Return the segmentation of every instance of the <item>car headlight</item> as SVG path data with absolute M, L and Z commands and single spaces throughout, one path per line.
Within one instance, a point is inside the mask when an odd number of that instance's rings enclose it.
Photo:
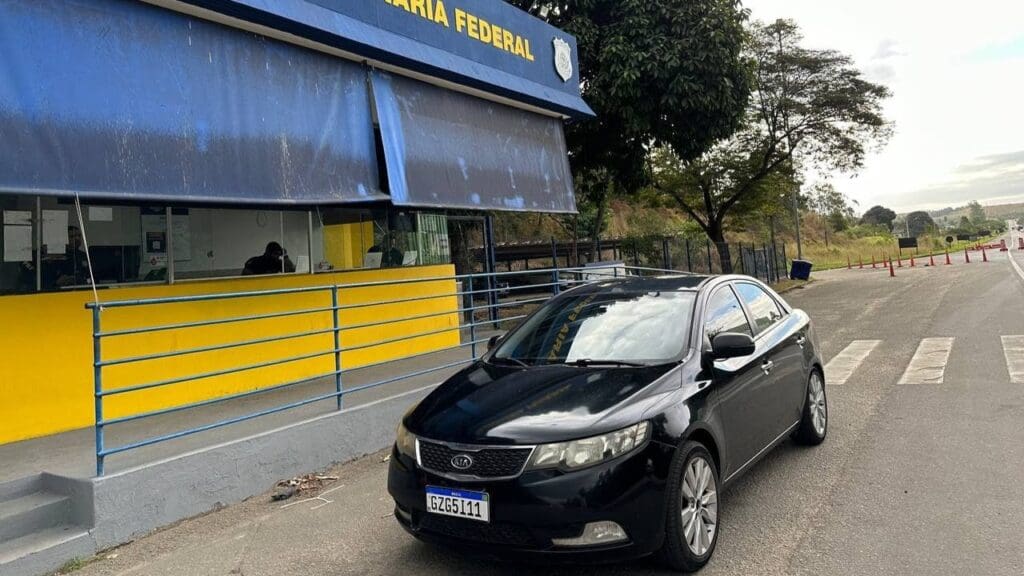
M 399 453 L 404 455 L 414 460 L 417 460 L 417 454 L 416 437 L 405 428 L 404 424 L 400 423 L 396 433 L 396 447 Z
M 630 452 L 644 444 L 649 436 L 649 422 L 643 422 L 620 430 L 597 436 L 561 443 L 538 445 L 528 465 L 528 469 L 559 468 L 565 470 L 577 470 L 609 460 Z

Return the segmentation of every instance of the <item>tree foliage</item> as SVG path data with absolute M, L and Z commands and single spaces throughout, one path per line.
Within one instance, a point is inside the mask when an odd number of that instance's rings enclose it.
M 808 208 L 824 217 L 829 226 L 836 231 L 845 230 L 850 222 L 856 217 L 852 204 L 856 204 L 856 201 L 850 199 L 844 194 L 838 191 L 829 183 L 821 183 L 814 187 L 807 196 Z
M 796 24 L 788 20 L 780 20 L 770 24 L 754 24 L 750 30 L 748 54 L 754 63 L 755 85 L 744 122 L 736 133 L 696 159 L 689 159 L 668 148 L 654 155 L 655 183 L 704 229 L 711 240 L 723 243 L 727 216 L 754 208 L 779 204 L 779 196 L 796 194 L 797 170 L 804 169 L 855 171 L 861 167 L 869 146 L 886 141 L 890 133 L 890 126 L 882 115 L 882 101 L 889 96 L 888 88 L 866 81 L 849 56 L 830 50 L 816 50 L 802 47 L 802 36 Z M 731 264 L 723 253 L 722 269 L 731 270 Z
M 742 57 L 746 13 L 737 0 L 505 0 L 578 37 L 579 75 L 583 96 L 596 113 L 596 118 L 570 122 L 565 130 L 578 196 L 583 204 L 598 207 L 591 221 L 599 227 L 603 220 L 604 203 L 610 193 L 633 194 L 649 182 L 647 155 L 651 143 L 669 146 L 685 160 L 700 156 L 715 142 L 730 135 L 740 123 L 750 91 L 749 69 Z
M 978 201 L 972 201 L 967 206 L 968 209 L 970 222 L 976 227 L 984 224 L 987 220 L 987 216 L 985 211 Z
M 861 218 L 861 223 L 867 225 L 881 225 L 891 232 L 893 227 L 893 223 L 896 218 L 896 213 L 892 210 L 879 205 L 875 205 L 868 210 Z
M 913 211 L 906 215 L 906 222 L 910 237 L 918 237 L 923 235 L 936 229 L 936 224 L 930 215 L 925 211 Z

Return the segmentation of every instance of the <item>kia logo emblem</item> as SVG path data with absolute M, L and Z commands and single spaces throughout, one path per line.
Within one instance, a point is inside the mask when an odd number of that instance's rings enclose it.
M 455 468 L 459 470 L 466 470 L 472 467 L 474 461 L 473 461 L 472 457 L 466 454 L 458 454 L 451 458 L 451 465 Z

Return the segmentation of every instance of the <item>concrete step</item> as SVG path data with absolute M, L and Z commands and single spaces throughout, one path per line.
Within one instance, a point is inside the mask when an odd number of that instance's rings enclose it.
M 0 574 L 7 576 L 37 576 L 54 572 L 70 560 L 88 558 L 95 554 L 95 547 L 88 530 L 82 527 L 73 525 L 63 525 L 52 527 L 5 542 L 0 542 Z
M 16 479 L 4 482 L 0 482 L 0 502 L 20 497 L 30 493 L 39 491 L 44 489 L 42 474 L 35 475 Z
M 25 536 L 41 530 L 63 524 L 70 520 L 71 506 L 69 497 L 44 491 L 36 491 L 4 501 L 0 501 L 0 543 Z

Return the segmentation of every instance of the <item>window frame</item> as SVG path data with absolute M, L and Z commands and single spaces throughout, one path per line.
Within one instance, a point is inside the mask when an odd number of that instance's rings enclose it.
M 791 314 L 791 310 L 780 302 L 778 298 L 768 289 L 750 281 L 736 281 L 730 283 L 742 306 L 747 311 L 748 321 L 754 330 L 754 339 L 758 339 L 763 335 L 775 329 Z M 757 324 L 755 315 L 743 297 L 738 286 L 743 284 L 755 287 L 765 294 L 775 305 L 781 313 L 781 316 L 770 324 L 762 329 Z
M 709 289 L 708 294 L 704 301 L 700 325 L 701 336 L 700 341 L 710 344 L 710 338 L 707 332 L 708 313 L 710 305 L 714 297 L 722 290 L 729 290 L 737 302 L 750 330 L 750 336 L 755 339 L 758 334 L 756 327 L 751 321 L 750 314 L 734 287 L 732 282 L 725 282 Z

